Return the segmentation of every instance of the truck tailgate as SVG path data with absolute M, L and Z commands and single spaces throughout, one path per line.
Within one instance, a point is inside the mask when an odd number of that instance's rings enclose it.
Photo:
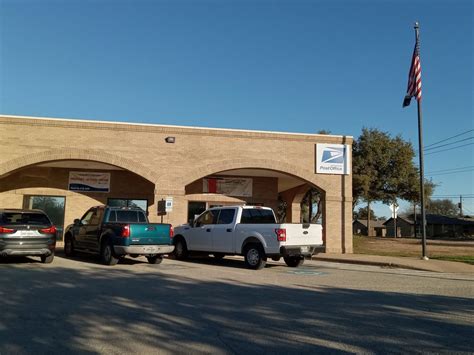
M 170 234 L 171 224 L 143 223 L 141 224 L 129 224 L 130 232 L 130 238 L 131 244 L 147 245 L 162 244 L 169 245 L 172 243 Z
M 311 245 L 323 245 L 322 226 L 319 224 L 293 224 L 285 223 L 280 226 L 280 228 L 286 229 L 286 241 L 281 243 L 281 245 L 288 246 Z

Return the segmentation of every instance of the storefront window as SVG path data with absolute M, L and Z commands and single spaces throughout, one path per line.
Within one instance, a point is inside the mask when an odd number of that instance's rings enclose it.
M 199 215 L 206 210 L 206 202 L 198 202 L 190 201 L 188 204 L 188 223 L 192 223 L 198 215 Z
M 311 223 L 322 224 L 322 200 L 321 193 L 315 188 L 311 188 L 306 194 L 303 198 L 301 205 L 301 223 Z
M 57 234 L 57 240 L 62 240 L 63 238 L 64 221 L 65 209 L 65 197 L 55 196 L 25 196 L 25 207 L 31 209 L 37 209 L 41 210 L 46 213 L 51 221 L 56 227 L 58 231 Z

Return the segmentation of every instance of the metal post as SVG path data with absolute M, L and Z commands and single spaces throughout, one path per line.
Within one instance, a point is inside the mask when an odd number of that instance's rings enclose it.
M 422 123 L 422 119 L 421 100 L 417 100 L 418 116 L 418 124 L 419 146 L 419 154 L 420 176 L 420 183 L 421 217 L 421 222 L 422 244 L 422 257 L 424 260 L 428 260 L 426 249 L 426 221 L 425 208 L 424 185 L 424 161 L 423 140 Z M 419 54 L 419 23 L 416 21 L 414 26 L 416 39 L 416 44 L 418 48 L 418 56 Z

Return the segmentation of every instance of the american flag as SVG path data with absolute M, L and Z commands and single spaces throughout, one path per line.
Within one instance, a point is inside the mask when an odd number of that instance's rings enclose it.
M 409 72 L 407 92 L 403 102 L 403 108 L 409 105 L 412 97 L 415 97 L 417 101 L 421 100 L 422 93 L 421 86 L 421 68 L 419 52 L 419 45 L 417 40 L 416 42 L 412 58 L 411 66 Z

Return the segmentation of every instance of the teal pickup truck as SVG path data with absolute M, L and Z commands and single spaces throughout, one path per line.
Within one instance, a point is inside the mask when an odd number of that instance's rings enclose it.
M 110 265 L 115 265 L 119 260 L 127 255 L 134 257 L 144 255 L 150 264 L 159 264 L 163 259 L 163 255 L 171 253 L 174 249 L 172 241 L 173 235 L 173 230 L 170 224 L 149 223 L 145 212 L 139 208 L 127 208 L 104 206 L 97 206 L 89 209 L 81 219 L 74 220 L 74 224 L 68 226 L 65 232 L 64 249 L 66 256 L 73 256 L 78 251 L 99 254 L 103 264 Z

